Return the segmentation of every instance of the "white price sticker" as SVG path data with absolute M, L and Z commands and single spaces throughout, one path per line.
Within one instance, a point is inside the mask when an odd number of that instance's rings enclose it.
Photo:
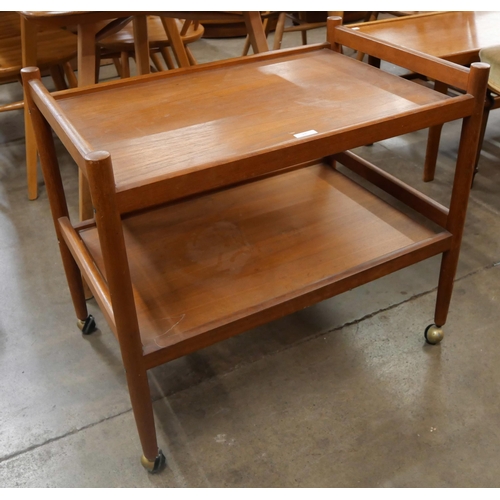
M 294 135 L 295 138 L 302 138 L 310 136 L 318 133 L 317 131 L 313 130 L 309 130 L 307 131 L 295 134 Z

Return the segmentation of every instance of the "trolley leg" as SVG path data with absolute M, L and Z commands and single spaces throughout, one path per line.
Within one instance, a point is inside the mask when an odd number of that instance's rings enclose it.
M 134 415 L 139 436 L 143 452 L 141 459 L 141 463 L 146 470 L 151 473 L 155 473 L 162 469 L 165 464 L 165 457 L 162 452 L 158 447 L 155 426 L 153 410 L 146 370 L 139 367 L 135 368 L 131 366 L 126 368 L 127 381 Z
M 80 270 L 62 237 L 58 233 L 59 241 L 59 246 L 70 293 L 78 322 L 87 323 L 87 328 L 80 328 L 85 334 L 92 333 L 95 329 L 95 323 L 93 324 L 93 328 L 90 328 L 90 318 L 94 319 L 88 313 L 82 278 Z
M 482 97 L 476 98 L 475 107 L 470 117 L 464 118 L 462 127 L 453 188 L 446 228 L 453 236 L 450 250 L 443 253 L 435 313 L 435 322 L 438 327 L 443 326 L 446 321 L 452 294 L 455 276 L 459 258 L 460 248 L 466 216 L 468 200 L 471 187 L 480 135 L 482 119 L 484 108 L 484 101 Z M 485 96 L 489 67 L 481 63 L 472 63 L 467 92 L 476 96 Z
M 443 126 L 444 125 L 440 124 L 429 128 L 426 152 L 423 175 L 423 182 L 429 182 L 434 180 L 435 173 L 441 133 Z
M 435 173 L 440 140 L 443 125 L 441 124 L 429 128 L 426 152 L 423 175 L 423 181 L 428 182 L 434 180 Z M 448 87 L 444 82 L 435 81 L 434 90 L 444 94 L 448 92 Z
M 33 102 L 29 92 L 25 92 L 27 105 L 25 109 L 29 109 L 36 136 L 40 159 L 55 229 L 58 241 L 64 268 L 73 303 L 78 320 L 87 321 L 88 315 L 82 279 L 79 269 L 61 234 L 58 220 L 62 217 L 69 217 L 67 205 L 52 134 L 50 126 Z M 25 86 L 32 79 L 40 79 L 39 69 L 27 68 L 22 73 Z

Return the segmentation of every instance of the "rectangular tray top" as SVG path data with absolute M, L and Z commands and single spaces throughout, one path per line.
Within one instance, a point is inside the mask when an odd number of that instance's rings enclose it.
M 128 217 L 123 222 L 124 231 L 143 345 L 146 354 L 184 342 L 252 315 L 291 301 L 290 308 L 284 307 L 278 317 L 297 309 L 292 300 L 324 288 L 347 274 L 361 271 L 413 244 L 438 238 L 448 241 L 446 231 L 436 232 L 416 222 L 329 166 L 318 164 Z M 81 231 L 81 237 L 103 273 L 103 264 L 96 228 Z M 312 300 L 300 303 L 300 309 L 319 300 L 317 296 Z
M 357 25 L 355 29 L 379 39 L 442 58 L 454 60 L 454 57 L 462 53 L 477 52 L 482 48 L 499 43 L 500 11 L 460 11 L 458 12 L 443 12 L 423 14 L 403 17 Z
M 326 135 L 353 129 L 364 124 L 379 123 L 445 103 L 448 97 L 327 49 L 319 49 L 305 52 L 215 68 L 197 68 L 192 72 L 172 74 L 161 77 L 93 89 L 81 94 L 63 93 L 56 97 L 64 113 L 94 150 L 105 150 L 111 153 L 118 192 L 255 155 L 260 152 L 284 149 L 281 156 L 286 156 L 286 147 Z M 292 156 L 288 164 L 297 163 Z M 333 153 L 346 149 L 339 146 Z

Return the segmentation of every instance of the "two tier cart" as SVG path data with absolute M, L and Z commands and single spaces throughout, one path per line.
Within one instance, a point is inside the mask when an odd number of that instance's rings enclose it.
M 342 28 L 339 19 L 329 18 L 326 43 L 244 57 L 49 94 L 36 68 L 23 68 L 26 97 L 34 124 L 46 186 L 65 270 L 78 321 L 85 334 L 93 332 L 94 324 L 87 311 L 82 275 L 120 344 L 132 405 L 143 450 L 142 463 L 151 473 L 160 469 L 165 461 L 157 443 L 147 370 L 293 312 L 433 256 L 442 254 L 434 324 L 424 333 L 429 343 L 439 343 L 448 312 L 466 213 L 489 67 L 477 62 L 469 69 Z M 349 151 L 353 148 L 457 119 L 464 120 L 449 208 L 443 206 L 393 176 Z M 59 137 L 89 182 L 94 218 L 74 223 L 70 220 L 53 140 L 53 132 Z M 452 98 L 341 54 L 344 45 L 464 90 L 464 94 Z M 338 170 L 339 163 L 390 196 L 382 198 Z

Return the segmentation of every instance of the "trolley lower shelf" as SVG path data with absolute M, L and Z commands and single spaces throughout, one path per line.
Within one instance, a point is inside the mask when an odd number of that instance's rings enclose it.
M 445 230 L 435 232 L 382 200 L 327 164 L 319 164 L 128 217 L 123 224 L 144 353 L 147 356 L 158 351 L 165 351 L 150 358 L 151 366 L 170 358 L 169 348 L 176 346 L 175 357 L 297 310 L 447 249 L 452 237 Z M 105 274 L 97 230 L 92 228 L 80 231 L 80 235 L 103 275 Z

